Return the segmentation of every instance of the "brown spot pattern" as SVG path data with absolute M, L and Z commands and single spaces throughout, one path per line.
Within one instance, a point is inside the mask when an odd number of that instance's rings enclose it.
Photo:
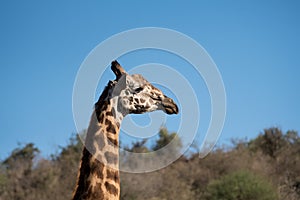
M 105 125 L 110 126 L 112 125 L 111 121 L 108 119 L 105 120 Z
M 114 109 L 113 107 L 111 111 L 113 116 L 115 117 L 116 115 L 115 107 Z
M 101 113 L 99 119 L 98 118 L 99 123 L 103 124 L 104 120 L 104 115 L 105 114 Z
M 118 146 L 118 141 L 117 140 L 110 137 L 107 137 L 108 141 L 108 144 L 112 146 Z
M 98 182 L 94 188 L 93 187 L 93 192 L 92 199 L 104 199 L 104 194 L 101 188 L 101 184 L 99 183 Z
M 106 131 L 112 133 L 112 134 L 116 134 L 116 132 L 115 128 L 110 121 L 110 125 L 107 126 Z
M 107 169 L 107 178 L 115 181 L 118 182 L 119 178 L 119 172 L 114 170 Z
M 106 116 L 113 116 L 112 112 L 111 111 L 107 111 L 109 112 L 106 112 Z
M 110 194 L 117 195 L 118 191 L 118 189 L 113 185 L 107 182 L 105 182 L 105 186 L 107 190 Z
M 107 109 L 109 103 L 107 101 L 105 102 L 104 103 L 101 110 L 103 111 Z
M 82 198 L 84 199 L 88 198 L 87 199 L 91 197 L 92 191 L 92 186 L 90 185 L 86 193 L 84 194 Z
M 96 159 L 95 160 L 91 165 L 91 170 L 92 174 L 98 177 L 98 178 L 103 179 L 103 174 L 104 164 L 99 161 Z
M 89 183 L 89 182 L 86 181 L 88 178 L 90 174 L 91 168 L 90 170 L 89 161 L 91 157 L 91 156 L 90 152 L 85 148 L 83 150 L 81 163 L 80 170 L 77 182 L 76 190 L 74 194 L 73 199 L 78 199 L 82 198 L 82 195 L 86 192 L 88 188 L 87 187 Z

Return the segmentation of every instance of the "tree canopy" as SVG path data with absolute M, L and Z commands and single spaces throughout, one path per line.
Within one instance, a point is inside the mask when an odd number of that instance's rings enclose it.
M 231 148 L 216 147 L 207 157 L 202 159 L 193 151 L 184 155 L 166 168 L 151 173 L 133 174 L 121 172 L 121 200 L 146 199 L 150 200 L 175 199 L 187 200 L 192 199 L 227 199 L 236 200 L 241 199 L 246 200 L 250 199 L 265 200 L 271 199 L 292 200 L 300 199 L 300 139 L 298 133 L 292 130 L 285 132 L 275 126 L 264 130 L 255 138 L 249 141 L 236 141 Z M 82 144 L 78 136 L 73 135 L 67 147 L 62 147 L 59 153 L 48 158 L 43 158 L 39 155 L 40 151 L 33 143 L 26 144 L 17 148 L 5 159 L 0 164 L 0 200 L 12 199 L 23 200 L 70 199 L 76 182 L 77 173 L 81 156 Z M 164 127 L 159 133 L 155 141 L 149 145 L 146 140 L 138 141 L 127 147 L 128 151 L 140 153 L 152 152 L 162 148 L 175 139 L 177 146 L 174 151 L 181 147 L 181 142 L 175 133 L 170 133 Z M 124 161 L 134 163 L 131 159 Z

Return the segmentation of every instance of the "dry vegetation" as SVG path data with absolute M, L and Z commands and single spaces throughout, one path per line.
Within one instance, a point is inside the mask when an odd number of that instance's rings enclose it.
M 203 159 L 199 159 L 197 154 L 190 153 L 189 156 L 184 156 L 171 165 L 159 171 L 143 174 L 137 174 L 121 173 L 121 199 L 126 200 L 144 199 L 153 200 L 168 200 L 178 199 L 182 200 L 195 199 L 241 199 L 246 200 L 250 199 L 263 200 L 273 199 L 292 200 L 300 199 L 300 139 L 298 133 L 294 131 L 283 132 L 277 128 L 268 128 L 254 140 L 234 142 L 231 148 L 218 148 Z M 1 162 L 0 175 L 0 200 L 12 199 L 17 200 L 45 200 L 52 199 L 61 200 L 70 199 L 76 179 L 82 146 L 77 137 L 70 139 L 70 144 L 62 149 L 61 153 L 48 159 L 35 159 L 40 151 L 32 144 L 28 144 L 13 151 L 9 157 Z M 153 150 L 166 144 L 174 135 L 168 134 L 166 130 L 162 130 L 159 138 L 152 148 Z M 143 142 L 138 142 L 128 149 L 137 152 L 146 152 L 152 149 Z

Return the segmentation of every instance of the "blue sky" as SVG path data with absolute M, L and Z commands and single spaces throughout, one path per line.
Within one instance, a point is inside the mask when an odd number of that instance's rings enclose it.
M 299 88 L 300 62 L 299 58 L 300 46 L 300 18 L 299 13 L 300 5 L 299 1 L 163 1 L 132 1 L 128 2 L 114 1 L 0 1 L 0 56 L 0 89 L 1 93 L 0 108 L 0 159 L 4 159 L 19 143 L 33 142 L 46 156 L 59 150 L 58 146 L 65 146 L 71 134 L 76 132 L 72 112 L 72 90 L 77 71 L 84 59 L 93 48 L 101 42 L 111 36 L 125 30 L 142 27 L 164 27 L 184 33 L 194 39 L 206 49 L 218 67 L 225 85 L 227 96 L 227 116 L 220 142 L 227 142 L 232 138 L 253 138 L 266 127 L 277 126 L 285 130 L 292 129 L 300 131 L 300 99 Z M 145 55 L 147 59 L 136 56 L 136 62 L 125 58 L 121 59 L 123 65 L 128 66 L 137 63 L 142 65 L 144 61 L 153 61 Z M 112 73 L 109 78 L 114 78 Z

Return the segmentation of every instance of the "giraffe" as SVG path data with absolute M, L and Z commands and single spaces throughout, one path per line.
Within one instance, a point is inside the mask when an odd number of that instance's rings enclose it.
M 120 200 L 119 159 L 119 132 L 122 119 L 129 114 L 140 114 L 157 110 L 161 110 L 168 114 L 178 114 L 178 108 L 172 99 L 163 94 L 160 90 L 156 88 L 139 74 L 129 75 L 116 60 L 111 63 L 111 69 L 117 77 L 114 81 L 109 81 L 95 105 L 87 132 L 85 143 L 82 153 L 80 168 L 78 173 L 77 182 L 73 195 L 73 200 Z

